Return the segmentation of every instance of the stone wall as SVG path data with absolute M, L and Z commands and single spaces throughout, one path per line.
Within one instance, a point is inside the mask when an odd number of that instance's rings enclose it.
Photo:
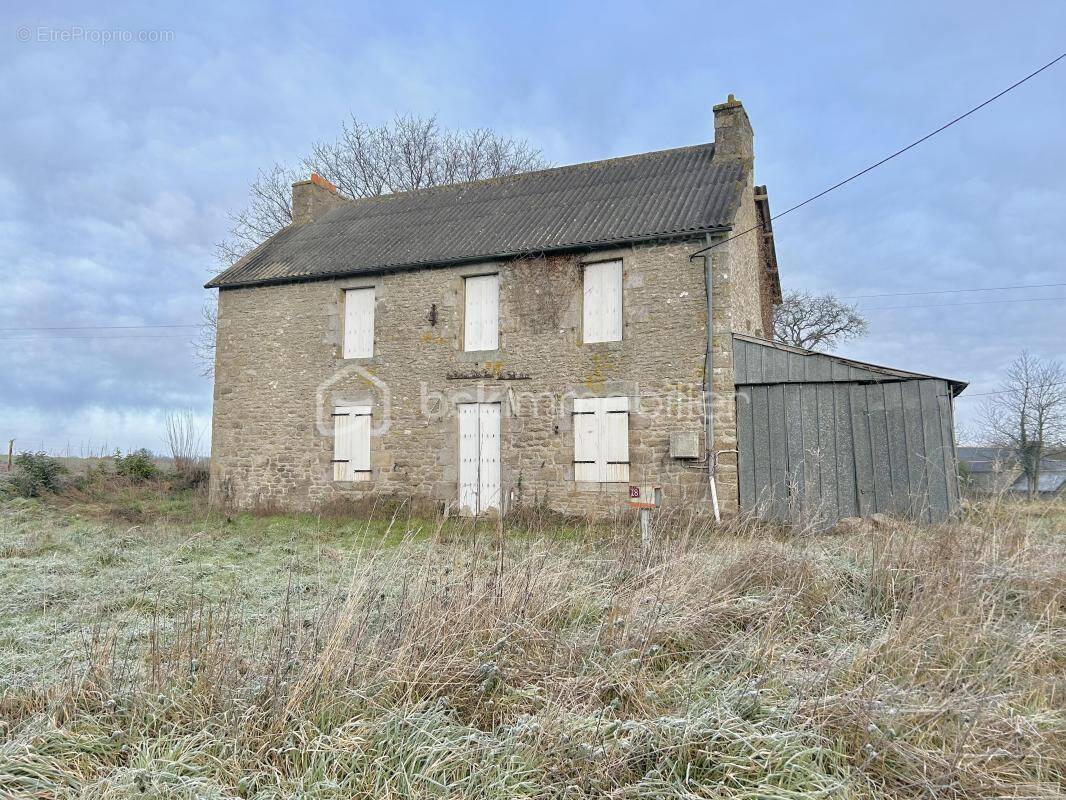
M 504 506 L 545 505 L 569 513 L 603 513 L 626 505 L 626 484 L 574 484 L 571 414 L 573 396 L 629 395 L 631 483 L 661 483 L 666 506 L 708 502 L 707 463 L 670 458 L 670 433 L 681 430 L 702 435 L 706 305 L 702 259 L 689 256 L 706 243 L 703 239 L 596 252 L 585 261 L 621 257 L 624 265 L 624 338 L 620 343 L 581 343 L 581 259 L 574 257 L 529 259 L 344 279 L 220 291 L 212 456 L 212 500 L 243 507 L 265 505 L 305 509 L 341 496 L 419 496 L 447 504 L 457 500 L 457 402 L 476 400 L 502 403 L 502 476 Z M 734 316 L 747 319 L 749 289 L 735 290 L 736 272 L 730 266 L 737 242 L 715 251 L 715 341 L 716 447 L 735 448 L 731 334 Z M 372 481 L 351 483 L 332 482 L 331 406 L 356 403 L 373 404 Z M 492 270 L 500 273 L 500 349 L 487 354 L 461 351 L 463 278 Z M 375 357 L 346 361 L 339 357 L 343 289 L 362 286 L 376 287 Z M 726 512 L 737 508 L 735 461 L 727 458 L 720 498 Z

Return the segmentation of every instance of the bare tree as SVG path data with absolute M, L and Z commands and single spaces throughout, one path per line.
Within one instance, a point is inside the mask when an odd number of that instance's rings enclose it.
M 842 342 L 861 337 L 867 333 L 867 324 L 856 307 L 842 302 L 832 294 L 812 295 L 806 292 L 791 292 L 785 295 L 782 302 L 773 309 L 773 335 L 775 339 L 787 344 L 810 349 L 827 350 Z
M 200 374 L 204 377 L 210 378 L 214 375 L 215 357 L 215 349 L 217 334 L 217 296 L 213 295 L 205 300 L 201 309 L 201 320 L 196 339 L 192 341 L 193 351 L 193 356 L 200 368 Z
M 397 116 L 392 122 L 378 127 L 369 126 L 354 118 L 343 125 L 341 135 L 336 142 L 316 144 L 303 164 L 307 171 L 316 171 L 334 183 L 342 194 L 351 197 L 366 197 L 515 174 L 545 167 L 540 151 L 532 148 L 527 142 L 501 137 L 485 129 L 462 131 L 440 130 L 435 117 Z
M 175 412 L 167 412 L 164 417 L 164 439 L 172 459 L 174 471 L 180 474 L 186 474 L 199 461 L 202 438 L 202 431 L 197 424 L 194 413 L 189 409 Z
M 1009 450 L 1016 459 L 1026 479 L 1028 495 L 1031 499 L 1037 495 L 1043 458 L 1063 452 L 1066 435 L 1066 372 L 1060 362 L 1043 360 L 1025 351 L 1009 366 L 997 392 L 989 395 L 982 409 L 982 416 L 989 443 Z
M 249 188 L 248 205 L 243 209 L 229 215 L 230 223 L 229 238 L 216 243 L 216 256 L 220 266 L 224 268 L 230 266 L 255 247 L 292 221 L 292 209 L 291 204 L 292 184 L 301 178 L 301 172 L 275 163 L 269 170 L 260 170 Z
M 247 206 L 230 215 L 229 236 L 215 245 L 219 266 L 225 269 L 292 221 L 291 185 L 314 171 L 331 181 L 343 196 L 358 198 L 516 174 L 548 166 L 540 152 L 525 141 L 502 137 L 486 129 L 462 130 L 441 130 L 435 117 L 397 116 L 390 122 L 374 128 L 353 117 L 343 124 L 337 141 L 315 144 L 299 170 L 280 164 L 259 172 L 249 189 Z M 215 304 L 205 304 L 201 329 L 193 345 L 204 376 L 213 374 L 216 325 Z
M 397 116 L 390 122 L 374 128 L 353 117 L 343 125 L 337 141 L 316 143 L 299 170 L 279 164 L 259 173 L 250 187 L 247 207 L 230 215 L 230 236 L 215 247 L 220 266 L 227 267 L 292 221 L 291 184 L 315 171 L 335 184 L 341 194 L 353 199 L 515 174 L 545 167 L 541 153 L 525 141 L 502 137 L 487 130 L 441 130 L 435 117 L 406 116 Z

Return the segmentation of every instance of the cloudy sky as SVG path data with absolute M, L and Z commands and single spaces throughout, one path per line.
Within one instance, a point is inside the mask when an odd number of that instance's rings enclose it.
M 486 127 L 533 142 L 556 165 L 709 141 L 713 134 L 711 106 L 732 91 L 745 103 L 756 131 L 757 181 L 768 184 L 773 210 L 781 211 L 930 131 L 1065 51 L 1066 3 L 907 3 L 875 4 L 551 3 L 487 3 L 305 4 L 178 4 L 169 10 L 110 2 L 106 13 L 55 3 L 5 4 L 0 21 L 0 282 L 4 321 L 0 326 L 0 439 L 16 438 L 18 448 L 81 452 L 142 446 L 161 450 L 160 423 L 166 409 L 192 408 L 208 423 L 211 388 L 192 360 L 190 327 L 29 331 L 25 328 L 196 324 L 229 211 L 240 209 L 257 170 L 277 162 L 297 162 L 315 140 L 332 139 L 349 114 L 376 124 L 398 113 L 436 114 L 446 127 Z M 1066 60 L 964 122 L 862 179 L 774 224 L 785 289 L 829 290 L 844 296 L 1066 283 Z M 1003 368 L 1023 347 L 1054 359 L 1066 357 L 1066 286 L 1013 290 L 862 298 L 871 322 L 870 336 L 843 351 L 862 359 L 969 380 L 972 394 L 993 390 Z M 978 400 L 959 400 L 959 417 L 968 423 Z

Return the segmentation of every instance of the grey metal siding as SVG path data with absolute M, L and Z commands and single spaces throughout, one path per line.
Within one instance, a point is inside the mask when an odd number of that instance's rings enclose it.
M 785 520 L 794 515 L 813 515 L 831 521 L 841 517 L 879 513 L 904 514 L 930 520 L 941 519 L 958 507 L 958 492 L 952 409 L 952 385 L 945 379 L 869 370 L 833 360 L 830 356 L 789 352 L 775 347 L 737 340 L 736 347 L 740 508 L 769 518 Z
M 886 374 L 850 365 L 825 354 L 805 352 L 795 352 L 741 339 L 734 338 L 734 358 L 735 380 L 737 384 L 799 383 L 812 382 L 843 382 L 869 380 L 884 380 Z

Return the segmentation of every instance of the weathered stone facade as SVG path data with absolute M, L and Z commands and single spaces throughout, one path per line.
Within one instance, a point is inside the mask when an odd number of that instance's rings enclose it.
M 577 253 L 221 290 L 219 294 L 211 475 L 212 501 L 244 507 L 268 505 L 305 509 L 342 497 L 386 496 L 428 498 L 444 507 L 457 502 L 457 402 L 500 402 L 502 507 L 543 506 L 574 514 L 601 514 L 626 506 L 628 484 L 582 484 L 574 481 L 572 418 L 574 397 L 629 396 L 630 484 L 661 484 L 665 506 L 709 503 L 709 459 L 676 459 L 669 452 L 672 432 L 698 434 L 703 453 L 737 448 L 731 338 L 734 331 L 762 336 L 764 314 L 757 238 L 715 239 L 700 236 Z M 582 342 L 582 264 L 620 258 L 624 264 L 623 339 L 616 342 L 588 344 Z M 370 480 L 347 483 L 333 481 L 331 410 L 336 405 L 370 405 L 373 409 Z M 463 278 L 491 271 L 499 274 L 499 349 L 491 352 L 463 352 Z M 375 287 L 374 357 L 348 360 L 340 357 L 344 289 Z M 744 159 L 749 167 L 732 228 L 737 233 L 756 225 L 750 130 L 738 104 L 715 116 L 730 128 L 720 133 L 731 157 Z M 722 243 L 705 253 L 713 260 L 713 368 L 714 448 L 705 448 L 704 390 L 707 310 L 704 257 L 696 254 L 716 242 Z M 727 514 L 739 506 L 735 456 L 725 453 L 717 474 L 720 504 Z

